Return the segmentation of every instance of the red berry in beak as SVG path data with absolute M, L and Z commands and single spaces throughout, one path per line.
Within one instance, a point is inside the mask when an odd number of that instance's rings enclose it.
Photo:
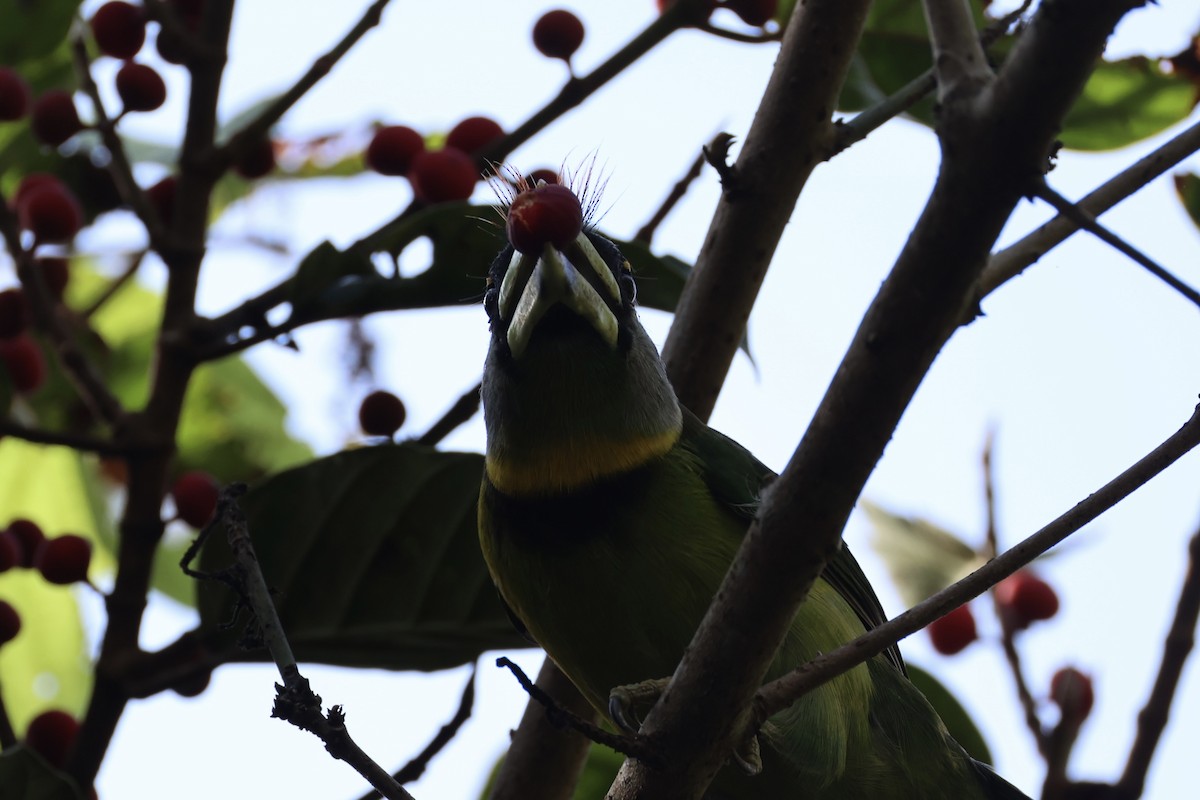
M 547 242 L 558 248 L 563 248 L 580 234 L 583 224 L 582 208 L 578 198 L 570 189 L 560 184 L 547 184 L 519 193 L 509 208 L 507 220 L 507 234 L 510 242 L 517 251 L 529 254 L 540 254 Z

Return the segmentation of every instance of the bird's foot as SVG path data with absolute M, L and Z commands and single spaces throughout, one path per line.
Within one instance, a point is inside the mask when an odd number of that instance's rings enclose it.
M 627 733 L 635 734 L 639 731 L 645 716 L 658 700 L 669 683 L 668 677 L 614 687 L 610 692 L 608 707 L 609 715 L 614 722 Z M 755 776 L 761 773 L 763 767 L 759 740 L 757 734 L 746 732 L 730 757 L 746 775 Z

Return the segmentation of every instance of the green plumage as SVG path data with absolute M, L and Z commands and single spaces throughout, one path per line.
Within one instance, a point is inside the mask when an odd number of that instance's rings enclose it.
M 494 332 L 483 383 L 489 466 L 480 497 L 480 536 L 484 555 L 501 595 L 529 631 L 600 712 L 605 714 L 612 688 L 670 676 L 707 609 L 755 513 L 761 490 L 775 475 L 743 448 L 678 407 L 657 354 L 633 312 L 633 282 L 615 247 L 593 234 L 590 241 L 620 284 L 620 298 L 597 294 L 619 323 L 615 345 L 596 333 L 595 325 L 560 304 L 530 322 L 505 315 L 512 304 L 490 292 L 486 301 Z M 712 798 L 812 798 L 834 800 L 976 799 L 1025 797 L 961 751 L 925 699 L 906 679 L 898 650 L 892 649 L 821 687 L 769 721 L 762 734 L 763 771 L 755 778 L 727 765 L 709 792 Z M 841 549 L 800 609 L 769 671 L 769 679 L 851 639 L 885 619 L 879 603 L 850 551 Z M 599 474 L 574 466 L 576 459 L 608 464 L 611 453 L 640 459 L 636 465 Z M 535 324 L 524 336 L 519 358 L 507 347 L 512 324 Z M 498 287 L 513 260 L 509 249 L 493 264 L 493 281 Z

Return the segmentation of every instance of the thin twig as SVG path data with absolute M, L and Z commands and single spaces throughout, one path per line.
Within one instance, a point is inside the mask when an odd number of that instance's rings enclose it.
M 923 4 L 933 50 L 934 71 L 937 78 L 939 101 L 945 102 L 956 93 L 963 91 L 973 92 L 992 80 L 993 74 L 987 62 L 987 58 L 979 39 L 979 33 L 972 18 L 970 6 L 963 0 L 924 0 Z
M 479 409 L 481 402 L 481 384 L 476 384 L 473 388 L 464 393 L 444 415 L 415 441 L 419 444 L 429 446 L 436 445 L 451 432 L 472 418 Z
M 1070 220 L 1078 227 L 1090 233 L 1128 257 L 1177 291 L 1194 304 L 1200 307 L 1200 294 L 1177 277 L 1136 248 L 1097 222 L 1096 218 L 1078 205 L 1071 202 L 1051 188 L 1042 178 L 1035 185 L 1034 194 L 1057 210 L 1059 214 Z
M 760 723 L 786 707 L 807 692 L 874 656 L 953 609 L 976 597 L 1001 580 L 1017 571 L 1119 502 L 1200 444 L 1200 406 L 1180 429 L 1143 458 L 1043 528 L 959 581 L 847 644 L 816 658 L 785 676 L 763 687 L 756 698 L 756 718 Z
M 645 738 L 639 735 L 628 735 L 614 734 L 560 706 L 554 699 L 540 689 L 516 664 L 506 657 L 499 657 L 496 662 L 496 666 L 509 669 L 532 699 L 544 707 L 547 716 L 555 727 L 568 728 L 582 734 L 590 740 L 654 767 L 662 764 L 662 757 Z
M 119 429 L 126 419 L 126 412 L 92 362 L 77 345 L 60 318 L 56 302 L 35 264 L 32 251 L 22 247 L 17 219 L 7 203 L 0 202 L 0 230 L 15 263 L 17 273 L 32 311 L 36 329 L 43 333 L 53 346 L 66 376 L 95 417 Z
M 3 693 L 0 691 L 0 750 L 6 750 L 16 745 L 18 741 L 5 705 L 3 699 Z
M 98 89 L 90 71 L 90 63 L 86 44 L 81 33 L 73 37 L 71 44 L 75 73 L 84 92 L 90 98 L 96 117 L 95 126 L 110 156 L 109 171 L 122 201 L 133 210 L 146 229 L 152 249 L 159 250 L 165 246 L 166 229 L 163 221 L 135 180 L 131 163 L 125 151 L 124 144 L 116 132 L 116 122 L 109 117 Z
M 674 186 L 663 202 L 647 223 L 641 227 L 635 235 L 634 239 L 649 245 L 657 229 L 675 207 L 685 196 L 692 183 L 701 175 L 706 159 L 704 150 L 696 157 L 686 173 Z
M 993 607 L 1001 627 L 1001 644 L 1011 673 L 1027 726 L 1035 739 L 1039 752 L 1047 754 L 1047 737 L 1037 712 L 1037 703 L 1028 686 L 1015 638 L 1016 629 L 1010 622 L 1008 616 L 1000 612 L 994 601 Z M 994 559 L 1000 552 L 996 513 L 995 485 L 993 467 L 993 452 L 994 436 L 990 431 L 986 439 L 982 458 L 984 475 L 986 518 L 986 544 L 985 559 Z M 995 586 L 989 590 L 994 600 Z
M 458 708 L 453 718 L 442 727 L 423 751 L 393 775 L 394 780 L 401 785 L 411 782 L 420 778 L 433 758 L 451 742 L 461 727 L 471 716 L 475 695 L 476 670 L 473 666 L 468 682 L 463 690 Z M 363 795 L 361 800 L 378 800 L 381 796 L 378 791 L 372 790 Z
M 129 257 L 129 262 L 124 270 L 106 286 L 99 296 L 85 308 L 79 312 L 82 318 L 87 319 L 93 315 L 123 287 L 136 274 L 148 252 L 146 249 L 141 249 Z
M 1195 643 L 1195 632 L 1200 614 L 1200 530 L 1190 540 L 1188 548 L 1189 561 L 1172 624 L 1165 641 L 1161 663 L 1150 697 L 1138 716 L 1136 736 L 1125 769 L 1118 786 L 1130 798 L 1141 797 L 1152 758 L 1169 718 L 1170 709 L 1185 663 Z
M 77 451 L 95 453 L 107 456 L 126 456 L 134 452 L 157 449 L 169 450 L 171 445 L 163 444 L 156 447 L 144 442 L 126 443 L 84 435 L 30 428 L 6 419 L 0 419 L 0 438 L 8 436 L 33 443 L 46 445 L 67 447 Z
M 741 32 L 733 31 L 705 22 L 695 27 L 708 34 L 735 42 L 753 44 L 778 43 L 782 40 L 782 29 L 772 32 L 765 32 L 761 34 L 749 34 Z
M 366 10 L 350 31 L 330 50 L 316 59 L 306 72 L 285 92 L 231 137 L 227 143 L 216 150 L 213 157 L 219 169 L 223 169 L 246 153 L 267 135 L 270 128 L 277 122 L 322 79 L 329 74 L 332 69 L 367 32 L 380 24 L 382 13 L 391 0 L 375 0 Z
M 186 574 L 194 577 L 219 580 L 234 589 L 253 613 L 255 628 L 280 673 L 283 685 L 276 684 L 277 695 L 272 715 L 317 735 L 333 757 L 347 762 L 389 800 L 412 800 L 411 795 L 400 786 L 387 771 L 371 760 L 352 740 L 344 725 L 344 715 L 340 706 L 332 706 L 328 713 L 322 713 L 321 697 L 312 692 L 307 680 L 300 672 L 255 552 L 246 519 L 238 505 L 238 498 L 247 491 L 245 484 L 230 484 L 221 490 L 214 522 L 207 527 L 188 550 L 181 564 Z M 234 562 L 231 566 L 216 573 L 201 573 L 189 567 L 203 542 L 218 525 L 224 526 Z

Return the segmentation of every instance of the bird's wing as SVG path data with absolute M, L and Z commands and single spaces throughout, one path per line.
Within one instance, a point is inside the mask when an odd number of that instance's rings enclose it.
M 683 428 L 681 444 L 693 451 L 702 467 L 705 481 L 712 495 L 734 513 L 746 519 L 748 524 L 756 516 L 764 487 L 777 477 L 775 473 L 734 440 L 709 427 L 685 407 L 683 411 Z M 869 630 L 883 623 L 887 617 L 874 591 L 858 563 L 844 542 L 837 554 L 826 565 L 821 577 L 833 587 L 853 609 L 865 628 Z M 906 671 L 898 647 L 894 645 L 885 651 L 888 661 L 902 673 Z

